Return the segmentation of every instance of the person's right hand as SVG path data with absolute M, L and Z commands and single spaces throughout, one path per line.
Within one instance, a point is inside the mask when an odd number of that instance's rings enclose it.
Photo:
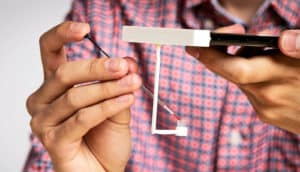
M 64 44 L 75 41 L 80 41 L 90 30 L 89 24 L 66 22 L 55 27 L 44 34 L 40 39 L 40 45 L 44 74 L 44 81 L 39 89 L 30 96 L 27 101 L 27 108 L 32 117 L 30 124 L 33 132 L 39 139 L 47 150 L 51 158 L 54 168 L 57 172 L 96 171 L 123 171 L 126 165 L 130 155 L 130 132 L 129 128 L 130 118 L 130 107 L 134 101 L 133 92 L 141 87 L 141 78 L 136 74 L 137 66 L 132 60 L 124 58 L 115 58 L 111 59 L 105 58 L 67 62 L 64 50 Z M 102 81 L 97 83 L 77 86 L 79 84 L 91 81 Z

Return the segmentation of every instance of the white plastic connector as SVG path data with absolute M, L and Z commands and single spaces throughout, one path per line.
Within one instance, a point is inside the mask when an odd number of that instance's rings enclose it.
M 186 122 L 182 120 L 179 120 L 177 121 L 176 134 L 174 135 L 179 136 L 187 136 L 188 134 L 188 127 L 186 126 Z
M 146 43 L 164 45 L 173 45 L 190 46 L 209 47 L 211 39 L 210 31 L 208 30 L 183 29 L 173 28 L 148 27 L 132 26 L 123 26 L 122 31 L 122 39 L 125 41 L 129 42 L 142 43 Z
M 188 127 L 186 125 L 185 121 L 181 120 L 179 120 L 177 121 L 177 125 L 176 129 L 172 130 L 170 130 L 156 129 L 152 130 L 152 134 L 167 135 L 185 136 L 189 135 L 188 134 Z

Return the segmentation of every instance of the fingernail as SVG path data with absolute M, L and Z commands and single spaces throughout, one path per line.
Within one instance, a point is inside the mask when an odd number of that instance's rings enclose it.
M 72 32 L 81 32 L 82 29 L 84 25 L 83 23 L 74 23 L 76 22 L 72 23 L 71 22 L 70 29 Z
M 128 102 L 129 98 L 129 95 L 125 95 L 121 96 L 117 98 L 117 102 L 120 103 Z
M 105 61 L 105 65 L 104 63 L 106 69 L 111 72 L 116 72 L 121 70 L 125 68 L 125 64 L 126 65 L 124 60 L 117 59 L 111 58 L 113 59 L 109 59 Z
M 283 48 L 287 51 L 295 51 L 300 50 L 300 36 L 299 34 L 292 31 L 287 31 L 283 36 L 283 43 L 282 41 L 283 45 Z

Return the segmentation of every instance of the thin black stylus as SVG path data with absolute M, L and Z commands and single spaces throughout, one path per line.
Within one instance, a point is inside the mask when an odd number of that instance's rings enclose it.
M 93 40 L 89 34 L 85 35 L 84 39 L 85 38 L 91 41 L 96 48 L 107 57 L 110 58 L 110 57 L 97 43 Z

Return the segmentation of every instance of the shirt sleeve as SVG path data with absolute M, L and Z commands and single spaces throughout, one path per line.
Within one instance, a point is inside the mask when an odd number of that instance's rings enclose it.
M 23 172 L 54 172 L 53 167 L 49 154 L 40 142 L 37 137 L 32 134 L 31 134 L 30 138 L 31 146 L 27 159 L 23 168 Z M 81 42 L 73 43 L 66 45 L 66 51 L 68 60 L 85 59 L 93 57 L 94 51 L 93 52 L 93 47 L 86 41 L 79 41 Z M 72 2 L 72 7 L 70 11 L 67 15 L 65 20 L 81 22 L 88 22 L 86 17 L 87 7 L 87 1 L 81 0 L 76 0 Z

